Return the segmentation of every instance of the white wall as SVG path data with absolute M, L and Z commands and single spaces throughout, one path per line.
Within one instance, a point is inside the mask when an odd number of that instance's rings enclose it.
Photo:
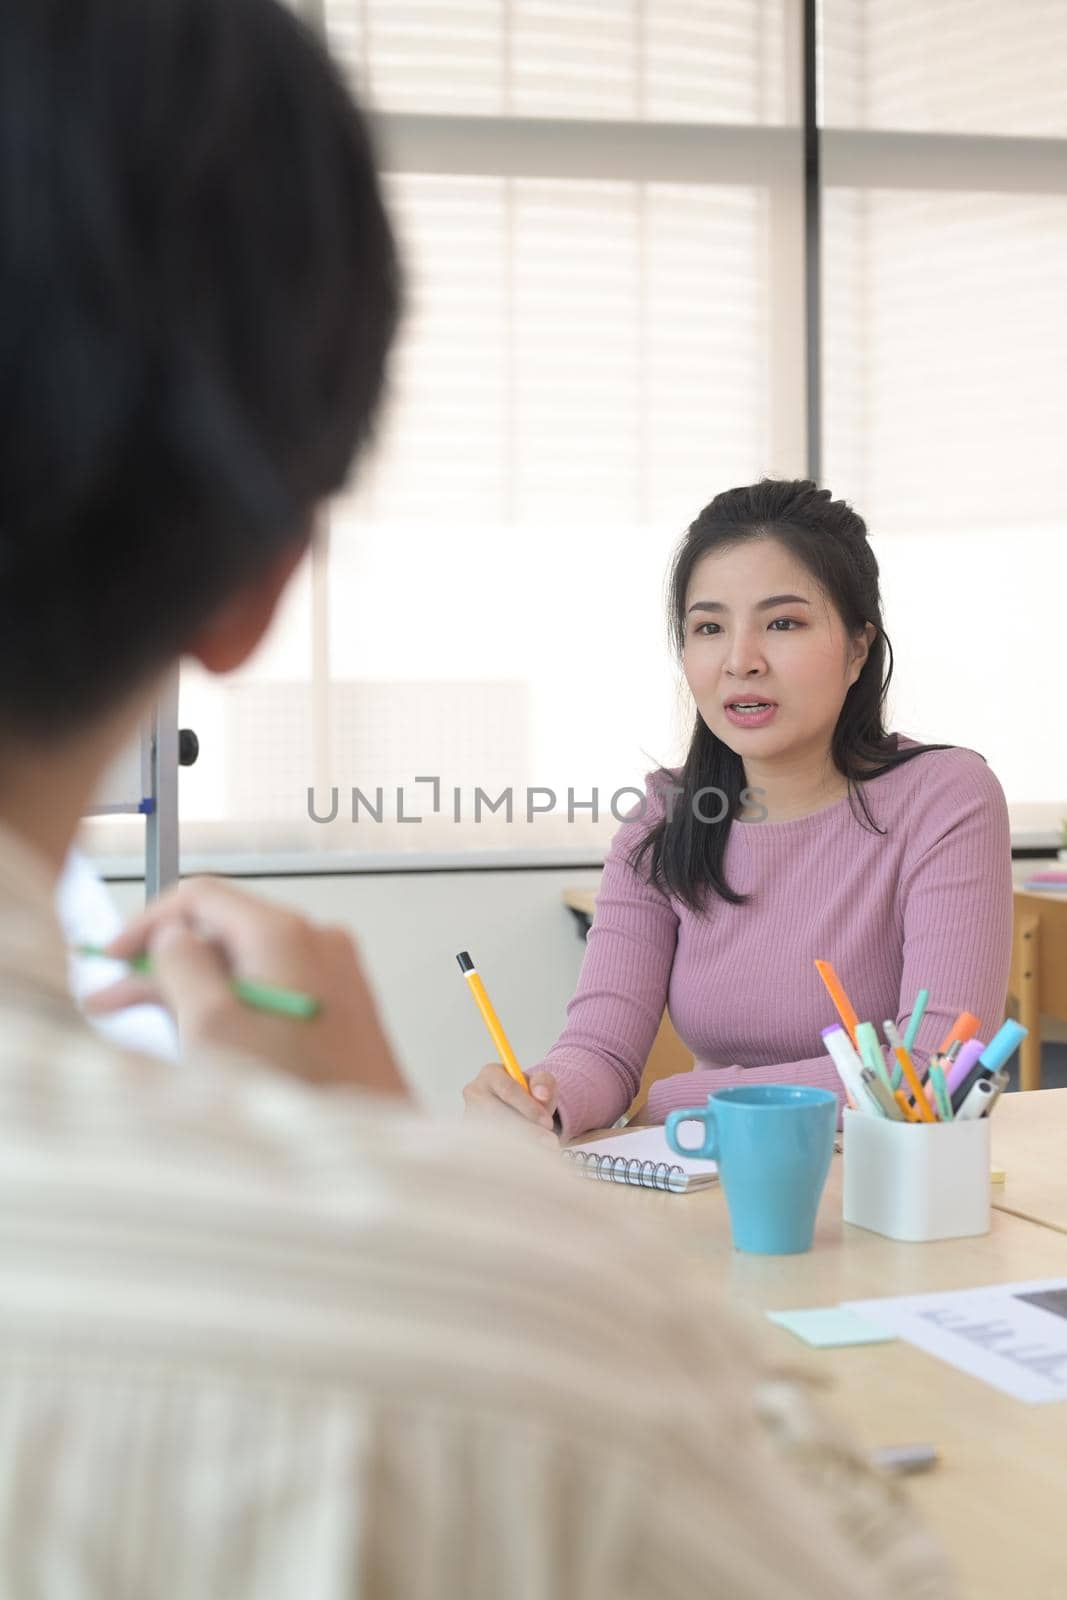
M 556 870 L 294 877 L 240 880 L 250 888 L 321 921 L 344 924 L 355 934 L 399 1057 L 422 1101 L 437 1110 L 455 1109 L 462 1086 L 494 1051 L 454 959 L 458 950 L 470 949 L 520 1061 L 531 1065 L 551 1046 L 563 1025 L 583 953 L 574 918 L 561 902 L 566 887 L 595 887 L 599 870 L 565 868 Z M 130 916 L 143 904 L 143 884 L 122 882 L 109 885 L 123 915 Z

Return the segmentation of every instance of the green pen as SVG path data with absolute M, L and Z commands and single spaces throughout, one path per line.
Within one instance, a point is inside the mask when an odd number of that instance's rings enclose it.
M 231 980 L 231 990 L 239 1000 L 256 1009 L 298 1019 L 309 1019 L 315 1016 L 321 1007 L 319 1001 L 312 995 L 263 982 L 235 978 Z M 74 947 L 75 953 L 81 956 L 123 961 L 132 969 L 145 975 L 150 975 L 152 970 L 148 956 L 143 954 L 128 958 L 112 956 L 106 949 L 94 945 L 82 944 Z
M 903 1040 L 903 1047 L 910 1052 L 913 1046 L 929 997 L 929 992 L 928 988 L 922 988 L 918 993 L 915 1004 L 911 1013 Z
M 947 1123 L 955 1119 L 951 1099 L 948 1092 L 943 1068 L 937 1061 L 929 1066 L 928 1077 L 933 1093 L 937 1112 L 940 1120 Z
M 859 1022 L 856 1027 L 856 1041 L 863 1062 L 880 1077 L 887 1089 L 892 1093 L 892 1081 L 883 1057 L 876 1029 L 870 1022 Z

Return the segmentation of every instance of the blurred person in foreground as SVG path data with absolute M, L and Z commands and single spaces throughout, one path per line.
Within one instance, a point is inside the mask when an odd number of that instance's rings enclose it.
M 151 953 L 156 984 L 126 981 L 104 1005 L 162 997 L 183 1041 L 179 1064 L 133 1055 L 93 1035 L 72 1002 L 51 897 L 88 796 L 182 654 L 224 673 L 249 657 L 308 544 L 317 506 L 340 486 L 374 419 L 399 303 L 397 262 L 363 123 L 317 41 L 274 0 L 26 0 L 0 7 L 0 1119 L 0 1591 L 9 1600 L 339 1600 L 343 1597 L 598 1597 L 939 1596 L 948 1592 L 935 1548 L 797 1384 L 775 1378 L 687 1262 L 560 1169 L 551 1151 L 424 1118 L 412 1110 L 350 940 L 213 880 L 191 881 L 147 911 L 116 948 Z M 315 991 L 323 1005 L 312 1023 L 263 1016 L 232 999 L 234 973 Z

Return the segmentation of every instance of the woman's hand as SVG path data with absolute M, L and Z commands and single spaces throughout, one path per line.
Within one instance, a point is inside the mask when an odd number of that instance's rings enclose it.
M 531 1134 L 542 1141 L 558 1145 L 559 1141 L 554 1129 L 554 1115 L 558 1101 L 556 1080 L 551 1073 L 536 1071 L 528 1075 L 530 1094 L 498 1063 L 490 1063 L 483 1067 L 474 1079 L 464 1087 L 463 1094 L 467 1112 L 474 1114 L 500 1115 L 523 1118 Z
M 85 1008 L 99 1015 L 142 1003 L 162 1003 L 175 1016 L 183 1049 L 210 1047 L 239 1050 L 315 1085 L 360 1087 L 396 1095 L 408 1094 L 382 1028 L 351 937 L 344 929 L 317 926 L 293 911 L 267 903 L 222 879 L 202 877 L 188 880 L 153 903 L 108 946 L 108 953 L 122 960 L 144 954 L 151 959 L 151 974 L 133 974 L 92 995 Z M 294 1019 L 257 1009 L 235 997 L 230 984 L 234 976 L 310 993 L 320 1004 L 310 1019 Z

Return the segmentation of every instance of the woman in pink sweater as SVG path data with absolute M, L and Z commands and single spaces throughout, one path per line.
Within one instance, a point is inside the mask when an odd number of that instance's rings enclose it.
M 513 1110 L 550 1138 L 612 1125 L 634 1098 L 665 1004 L 678 1034 L 697 1058 L 694 1071 L 653 1084 L 643 1116 L 651 1122 L 737 1082 L 814 1084 L 843 1092 L 819 1035 L 837 1017 L 814 966 L 816 957 L 832 961 L 862 1020 L 906 1022 L 920 987 L 930 996 L 913 1054 L 924 1064 L 961 1010 L 976 1013 L 987 1040 L 1003 1018 L 1010 956 L 1012 893 L 1009 823 L 1003 790 L 980 754 L 966 748 L 923 744 L 884 729 L 883 715 L 893 656 L 883 628 L 877 563 L 860 516 L 809 481 L 765 481 L 718 495 L 689 528 L 675 559 L 671 587 L 671 627 L 698 714 L 687 758 L 680 771 L 650 774 L 645 799 L 617 833 L 606 863 L 582 970 L 564 1032 L 531 1077 L 532 1100 L 495 1064 L 483 1069 L 464 1092 L 468 1106 Z

